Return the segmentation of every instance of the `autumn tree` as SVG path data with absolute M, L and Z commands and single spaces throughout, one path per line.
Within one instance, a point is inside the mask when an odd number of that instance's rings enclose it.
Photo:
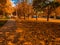
M 56 8 L 60 6 L 60 3 L 52 1 L 53 2 L 49 2 L 46 6 L 48 7 L 47 19 L 47 21 L 49 21 L 49 17 L 52 11 L 54 11 L 55 14 L 54 15 L 55 20 L 56 18 L 56 14 L 57 16 L 55 9 L 56 11 Z
M 52 5 L 51 5 L 55 14 L 54 17 L 56 19 L 57 14 L 56 10 L 59 6 L 60 8 L 60 3 L 58 2 L 53 2 Z M 58 11 L 59 11 L 59 10 L 58 9 Z
M 2 5 L 0 3 L 0 14 L 2 14 Z
M 28 17 L 33 14 L 33 9 L 32 5 L 27 4 L 26 2 L 21 2 L 23 3 L 19 3 L 17 7 L 18 16 L 20 16 L 18 17 L 24 16 L 24 20 L 26 16 Z
M 10 0 L 5 0 L 3 1 L 4 0 L 0 1 L 1 3 L 0 4 L 0 8 L 2 12 L 3 10 L 3 15 L 5 15 L 12 14 L 13 10 L 12 4 Z
M 0 13 L 3 12 L 4 6 L 5 8 L 6 1 L 7 0 L 0 0 Z
M 13 9 L 12 4 L 10 0 L 7 0 L 7 2 L 4 9 L 6 11 L 4 12 L 11 15 L 14 10 Z
M 5 5 L 6 1 L 7 0 L 0 0 L 0 4 Z

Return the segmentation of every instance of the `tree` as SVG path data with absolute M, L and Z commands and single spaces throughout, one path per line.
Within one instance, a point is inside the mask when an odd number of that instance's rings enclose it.
M 0 3 L 0 13 L 2 16 L 2 5 Z
M 44 8 L 46 8 L 47 7 L 48 12 L 47 12 L 47 21 L 49 21 L 49 16 L 50 16 L 50 14 L 51 14 L 52 10 L 55 11 L 56 8 L 59 7 L 59 5 L 60 5 L 59 2 L 49 1 L 49 0 L 43 0 L 41 1 L 41 0 L 35 0 L 33 1 L 33 5 L 35 9 L 36 10 L 38 11 L 38 10 L 42 10 L 43 9 L 44 10 Z M 55 14 L 55 17 L 56 17 L 56 14 Z M 56 13 L 56 12 L 55 13 Z
M 8 0 L 6 4 L 4 9 L 5 11 L 5 13 L 10 14 L 12 14 L 13 10 L 14 11 L 12 6 L 12 2 L 11 4 L 10 0 Z
M 33 0 L 33 8 L 34 6 L 35 10 L 38 10 L 44 7 L 46 3 L 44 2 L 47 0 Z
M 0 4 L 1 11 L 3 11 L 3 15 L 5 16 L 5 14 L 12 14 L 13 10 L 12 3 L 11 4 L 10 0 L 5 0 L 3 1 L 4 0 L 0 1 L 1 3 L 0 2 L 1 6 Z
M 27 15 L 28 18 L 31 14 L 32 16 L 33 11 L 33 7 L 25 2 L 21 2 L 23 3 L 19 3 L 17 6 L 17 10 L 18 14 L 19 17 L 24 16 L 24 20 Z
M 49 21 L 49 17 L 52 11 L 54 11 L 55 14 L 54 17 L 56 20 L 56 14 L 57 16 L 55 9 L 56 11 L 56 8 L 60 6 L 60 3 L 52 1 L 53 2 L 48 2 L 50 3 L 46 6 L 48 6 L 48 10 L 47 21 Z
M 47 22 L 49 19 L 50 9 L 49 11 L 50 6 L 48 0 L 34 0 L 33 2 L 33 6 L 37 12 L 38 11 L 44 10 L 44 8 L 49 7 L 47 8 L 48 12 L 47 15 L 48 13 L 47 18 Z
M 60 6 L 60 3 L 58 2 L 53 2 L 53 5 L 52 6 L 55 14 L 54 16 L 55 20 L 57 15 L 56 9 Z
M 6 0 L 0 0 L 0 12 L 3 12 L 4 7 L 6 3 Z
M 7 4 L 6 3 L 6 0 L 0 0 L 0 4 L 3 5 Z

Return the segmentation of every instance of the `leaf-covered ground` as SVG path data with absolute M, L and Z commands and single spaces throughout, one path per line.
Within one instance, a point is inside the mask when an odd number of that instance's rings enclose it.
M 5 28 L 5 29 L 3 32 L 1 29 L 0 34 L 0 45 L 6 45 L 4 44 L 9 45 L 37 45 L 48 44 L 46 43 L 50 44 L 48 42 L 54 41 L 56 37 L 57 39 L 57 37 L 60 38 L 60 23 L 48 22 L 44 22 L 30 21 L 22 21 L 18 22 L 14 21 L 9 21 L 5 24 L 8 24 L 4 26 L 7 26 Z M 8 28 L 6 28 L 7 27 L 8 25 Z M 14 27 L 14 31 L 13 29 Z M 12 28 L 11 29 L 11 27 L 12 27 Z M 17 28 L 17 29 L 16 30 L 16 28 Z M 7 30 L 8 30 L 8 31 L 7 32 Z M 10 30 L 11 30 L 11 31 L 10 32 Z M 2 32 L 1 33 L 1 31 L 2 31 Z

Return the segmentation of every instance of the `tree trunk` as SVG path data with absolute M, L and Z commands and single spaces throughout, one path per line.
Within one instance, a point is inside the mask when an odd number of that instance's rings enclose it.
M 47 21 L 49 21 L 50 14 L 51 10 L 51 8 L 52 7 L 48 6 L 48 10 Z
M 56 13 L 55 11 L 54 18 L 55 20 L 56 18 Z
M 18 18 L 17 8 L 16 10 L 16 15 Z
M 24 15 L 24 21 L 25 19 L 25 13 Z
M 36 14 L 36 21 L 38 17 L 37 16 Z
M 54 19 L 56 19 L 56 15 L 54 15 Z
M 47 21 L 49 21 L 49 13 L 47 16 Z
M 5 16 L 5 12 L 3 12 L 4 17 Z
M 28 18 L 29 20 L 29 16 L 28 14 Z
M 3 12 L 3 18 L 5 18 L 5 12 Z
M 48 10 L 47 21 L 49 21 L 50 14 L 50 10 Z
M 37 22 L 37 17 L 38 19 L 37 14 L 37 10 L 35 16 L 36 14 L 36 20 Z

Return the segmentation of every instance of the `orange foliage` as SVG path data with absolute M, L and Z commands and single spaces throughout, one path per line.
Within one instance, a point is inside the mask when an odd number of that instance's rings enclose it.
M 57 15 L 60 15 L 60 6 L 58 7 L 57 7 L 55 11 L 56 11 Z
M 7 13 L 12 13 L 13 11 L 12 2 L 11 4 L 10 0 L 7 0 L 7 2 L 5 6 L 5 8 L 4 8 Z
M 17 7 L 18 12 L 22 15 L 26 15 L 31 14 L 33 13 L 33 9 L 32 5 L 30 5 L 25 2 L 18 4 Z
M 51 15 L 55 15 L 56 13 L 56 16 L 60 16 L 60 6 L 58 7 L 53 11 L 51 11 Z
M 3 2 L 0 3 L 0 10 L 1 10 L 6 13 L 12 13 L 13 12 L 12 3 L 11 4 L 10 0 L 6 0 L 6 4 L 5 2 L 4 5 L 2 4 Z
M 56 2 L 60 2 L 60 0 L 55 0 Z

